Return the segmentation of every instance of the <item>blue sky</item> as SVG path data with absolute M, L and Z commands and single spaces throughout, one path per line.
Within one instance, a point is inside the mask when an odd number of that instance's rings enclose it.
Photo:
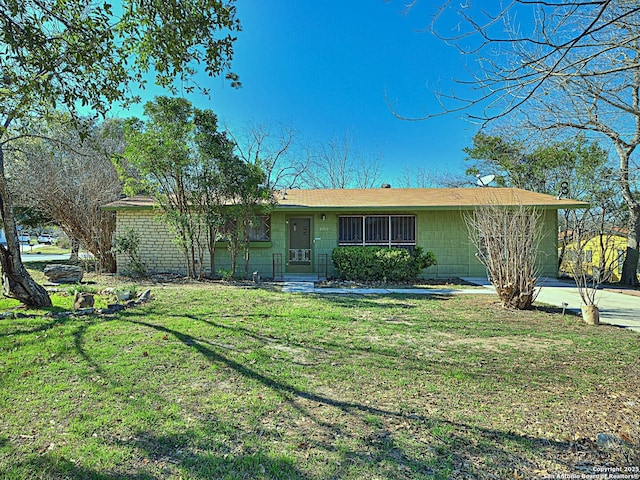
M 450 90 L 454 85 L 452 79 L 464 75 L 464 58 L 426 30 L 439 2 L 421 2 L 408 13 L 404 12 L 406 2 L 375 0 L 321 1 L 279 0 L 238 0 L 236 4 L 243 31 L 238 34 L 232 70 L 240 76 L 243 88 L 235 90 L 224 79 L 203 77 L 198 82 L 211 89 L 211 98 L 195 95 L 186 95 L 198 108 L 211 108 L 234 132 L 250 124 L 285 124 L 298 131 L 297 146 L 311 148 L 349 133 L 355 152 L 367 156 L 380 154 L 383 171 L 381 181 L 394 183 L 408 164 L 437 173 L 444 172 L 462 173 L 465 167 L 463 148 L 469 145 L 478 127 L 464 120 L 464 114 L 452 114 L 417 122 L 404 121 L 394 117 L 387 104 L 387 98 L 401 115 L 419 117 L 439 110 L 434 90 Z M 147 99 L 160 92 L 150 89 Z

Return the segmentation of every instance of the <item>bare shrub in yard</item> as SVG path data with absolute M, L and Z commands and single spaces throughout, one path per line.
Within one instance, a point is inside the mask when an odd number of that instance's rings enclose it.
M 563 265 L 566 271 L 573 277 L 584 305 L 597 305 L 597 292 L 602 283 L 610 281 L 614 269 L 624 261 L 624 254 L 619 252 L 616 248 L 615 237 L 620 233 L 613 229 L 607 223 L 607 213 L 604 209 L 586 210 L 580 217 L 576 212 L 570 212 L 569 216 L 571 228 L 570 242 L 567 248 L 567 260 Z
M 84 119 L 81 124 L 75 125 L 65 114 L 56 114 L 49 122 L 34 126 L 34 137 L 22 138 L 15 141 L 7 156 L 7 175 L 13 195 L 17 203 L 43 213 L 54 221 L 73 241 L 77 241 L 95 257 L 97 266 L 101 271 L 112 272 L 116 269 L 115 258 L 112 252 L 112 235 L 115 229 L 115 213 L 101 210 L 101 206 L 119 198 L 121 191 L 121 183 L 110 158 L 124 149 L 120 123 L 116 121 L 98 123 L 91 119 Z
M 494 205 L 478 206 L 464 217 L 472 244 L 479 250 L 476 255 L 479 260 L 488 270 L 489 279 L 499 295 L 503 306 L 507 308 L 526 309 L 530 308 L 537 295 L 536 283 L 539 276 L 537 261 L 540 243 L 543 237 L 541 217 L 541 212 L 535 208 L 523 206 L 507 207 Z

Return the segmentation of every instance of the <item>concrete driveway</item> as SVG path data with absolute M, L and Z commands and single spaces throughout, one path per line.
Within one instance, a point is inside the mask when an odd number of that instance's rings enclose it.
M 66 261 L 70 259 L 70 254 L 44 254 L 29 253 L 25 254 L 22 254 L 21 257 L 24 263 L 33 262 L 43 262 L 60 261 L 58 260 Z
M 640 332 L 640 291 L 611 288 L 599 290 L 597 300 L 600 311 L 600 322 L 631 329 Z M 542 277 L 539 282 L 542 287 L 538 296 L 536 302 L 556 306 L 561 308 L 563 303 L 567 303 L 567 309 L 579 313 L 582 302 L 574 282 Z M 495 291 L 486 278 L 464 278 L 468 281 Z

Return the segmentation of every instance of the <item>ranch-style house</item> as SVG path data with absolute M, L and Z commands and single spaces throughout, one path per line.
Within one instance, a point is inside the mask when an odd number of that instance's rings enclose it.
M 587 203 L 514 188 L 477 187 L 473 188 L 411 189 L 382 188 L 368 189 L 330 189 L 291 190 L 276 192 L 277 203 L 268 215 L 259 217 L 252 228 L 250 250 L 250 269 L 259 273 L 262 278 L 285 279 L 292 276 L 325 277 L 334 275 L 331 254 L 336 246 L 369 245 L 408 248 L 419 246 L 435 254 L 438 263 L 422 272 L 423 278 L 444 278 L 487 275 L 485 269 L 476 257 L 476 248 L 470 240 L 463 214 L 483 205 L 513 207 L 522 205 L 540 209 L 544 233 L 539 259 L 541 276 L 556 277 L 558 270 L 558 209 L 589 207 Z M 186 273 L 185 262 L 166 224 L 160 220 L 155 200 L 147 197 L 129 197 L 110 203 L 102 208 L 116 213 L 116 238 L 125 234 L 128 229 L 135 229 L 140 239 L 139 252 L 150 273 Z M 231 264 L 225 242 L 216 245 L 215 269 L 228 269 Z M 118 271 L 126 273 L 128 266 L 126 256 L 118 255 Z M 202 264 L 208 268 L 209 260 L 206 255 Z M 242 260 L 237 267 L 242 270 Z

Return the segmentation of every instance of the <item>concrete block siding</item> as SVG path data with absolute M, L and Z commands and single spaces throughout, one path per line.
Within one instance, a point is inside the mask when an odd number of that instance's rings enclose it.
M 148 273 L 186 273 L 186 262 L 182 252 L 175 242 L 175 235 L 154 210 L 122 210 L 117 212 L 116 238 L 124 236 L 129 229 L 136 231 L 140 239 L 139 252 L 147 267 Z M 272 264 L 270 242 L 259 242 L 251 249 L 250 256 L 251 271 L 268 272 L 265 276 L 271 276 Z M 215 250 L 215 267 L 216 273 L 221 269 L 228 270 L 232 266 L 227 246 L 223 243 Z M 118 272 L 127 272 L 129 268 L 129 260 L 125 255 L 117 254 Z M 210 264 L 209 253 L 205 242 L 203 242 L 203 262 L 205 273 L 210 274 Z M 240 252 L 237 264 L 237 269 L 240 274 L 244 268 L 244 258 Z
M 425 249 L 433 251 L 439 263 L 424 271 L 422 276 L 426 278 L 444 278 L 458 276 L 486 276 L 486 272 L 475 256 L 476 250 L 469 239 L 461 209 L 390 212 L 378 212 L 382 214 L 416 214 L 417 244 Z M 338 219 L 340 215 L 372 214 L 377 212 L 353 210 L 335 211 L 318 209 L 313 211 L 274 210 L 271 215 L 271 242 L 254 242 L 250 251 L 250 271 L 258 271 L 265 279 L 273 275 L 272 267 L 273 253 L 281 253 L 283 261 L 282 272 L 287 274 L 288 230 L 288 218 L 295 216 L 307 216 L 311 218 L 312 240 L 312 260 L 315 273 L 324 267 L 318 265 L 319 254 L 326 254 L 329 260 L 328 269 L 329 276 L 334 274 L 331 253 L 337 245 L 338 233 Z M 174 236 L 153 209 L 123 209 L 117 211 L 116 237 L 123 236 L 128 229 L 133 228 L 140 237 L 140 252 L 150 273 L 167 272 L 184 274 L 186 270 L 184 257 L 173 241 Z M 557 213 L 555 209 L 544 210 L 545 235 L 541 247 L 540 266 L 542 276 L 557 277 Z M 230 260 L 227 248 L 224 244 L 216 248 L 215 259 L 215 269 L 230 269 Z M 122 255 L 118 255 L 118 271 L 127 272 L 128 260 Z M 205 248 L 203 261 L 206 273 L 210 274 L 208 253 Z M 237 267 L 239 273 L 243 273 L 244 261 L 240 254 Z

